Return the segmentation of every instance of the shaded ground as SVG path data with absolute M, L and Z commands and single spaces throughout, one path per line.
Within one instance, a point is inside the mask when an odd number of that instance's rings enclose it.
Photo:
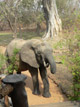
M 73 78 L 72 80 L 72 75 L 63 64 L 57 64 L 57 71 L 53 76 L 49 71 L 48 76 L 49 78 L 59 86 L 59 87 L 66 96 L 72 96 L 73 94 L 72 88 L 72 84 Z

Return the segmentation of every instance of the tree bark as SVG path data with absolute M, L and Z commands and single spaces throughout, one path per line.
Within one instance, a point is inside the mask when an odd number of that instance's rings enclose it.
M 58 35 L 61 30 L 62 32 L 62 26 L 61 19 L 59 17 L 56 4 L 55 0 L 42 0 L 43 7 L 45 19 L 46 21 L 46 28 L 47 26 L 46 31 L 44 36 L 45 40 L 47 38 L 53 38 L 53 36 L 57 36 Z
M 15 18 L 14 27 L 13 38 L 17 38 L 17 18 L 15 14 Z

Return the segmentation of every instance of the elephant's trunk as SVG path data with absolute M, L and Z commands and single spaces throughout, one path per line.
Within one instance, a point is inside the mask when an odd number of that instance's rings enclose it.
M 52 55 L 47 55 L 46 57 L 48 62 L 50 65 L 50 70 L 53 75 L 56 71 L 56 64 Z

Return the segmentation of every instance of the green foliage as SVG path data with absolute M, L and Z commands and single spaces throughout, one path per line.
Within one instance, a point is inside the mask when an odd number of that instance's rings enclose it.
M 80 33 L 77 28 L 75 30 L 74 28 L 75 34 L 73 35 L 69 35 L 66 41 L 67 43 L 68 48 L 69 50 L 64 56 L 63 58 L 62 56 L 63 63 L 66 62 L 66 66 L 68 67 L 71 72 L 73 76 L 73 85 L 72 89 L 73 91 L 73 95 L 69 98 L 72 100 L 80 101 Z
M 58 48 L 62 48 L 64 45 L 65 44 L 61 41 L 57 42 L 55 45 L 54 43 L 54 48 L 57 49 Z
M 9 72 L 7 73 L 13 73 L 14 69 L 16 72 L 18 69 L 17 63 L 20 61 L 17 59 L 17 55 L 19 51 L 19 49 L 15 48 L 13 52 L 13 56 L 10 57 L 10 64 L 6 70 Z
M 79 4 L 79 0 L 56 0 L 57 8 L 58 8 L 58 12 L 62 20 L 62 25 L 64 26 L 61 26 L 65 29 L 67 29 L 71 30 L 72 27 L 73 29 L 73 25 L 75 28 L 75 23 L 80 22 L 79 18 L 80 20 L 80 11 Z
M 76 52 L 75 55 L 74 54 L 72 58 L 70 58 L 72 62 L 71 66 L 72 64 L 71 68 L 73 77 L 73 87 L 74 95 L 70 98 L 73 100 L 80 100 L 80 49 L 79 52 Z
M 61 58 L 61 63 L 65 65 L 66 65 L 66 59 L 67 59 L 66 55 L 59 56 L 60 60 Z
M 31 6 L 32 8 L 34 1 L 35 0 L 22 0 L 22 4 L 26 9 L 26 6 L 29 10 Z
M 59 10 L 59 14 L 60 13 L 64 10 L 65 14 L 68 14 L 66 12 L 68 9 L 67 5 L 67 1 L 65 0 L 56 0 L 56 3 Z
M 0 18 L 1 22 L 0 29 L 4 27 L 6 30 L 7 27 L 4 26 L 6 26 L 8 26 L 9 30 L 10 28 L 12 32 L 14 33 L 16 32 L 17 34 L 17 28 L 24 27 L 26 27 L 26 25 L 34 24 L 35 22 L 35 24 L 40 23 L 44 20 L 44 18 L 41 6 L 41 0 L 37 1 L 33 0 L 7 0 L 9 1 L 2 0 L 0 3 Z M 4 25 L 3 27 L 2 24 Z

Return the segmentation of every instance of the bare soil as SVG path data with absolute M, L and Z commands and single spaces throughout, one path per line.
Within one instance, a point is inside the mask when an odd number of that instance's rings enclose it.
M 51 97 L 50 98 L 46 98 L 42 96 L 43 90 L 43 85 L 40 75 L 39 76 L 39 82 L 41 94 L 39 96 L 35 95 L 32 94 L 33 87 L 32 83 L 32 79 L 28 71 L 26 71 L 22 73 L 25 74 L 27 76 L 27 80 L 25 81 L 26 83 L 26 87 L 25 87 L 28 97 L 29 106 L 30 105 L 35 105 L 44 104 L 53 103 L 67 101 L 67 100 L 66 96 L 62 93 L 59 87 L 49 78 L 50 89 Z
M 3 54 L 5 53 L 6 47 L 2 46 L 0 46 L 0 53 Z

